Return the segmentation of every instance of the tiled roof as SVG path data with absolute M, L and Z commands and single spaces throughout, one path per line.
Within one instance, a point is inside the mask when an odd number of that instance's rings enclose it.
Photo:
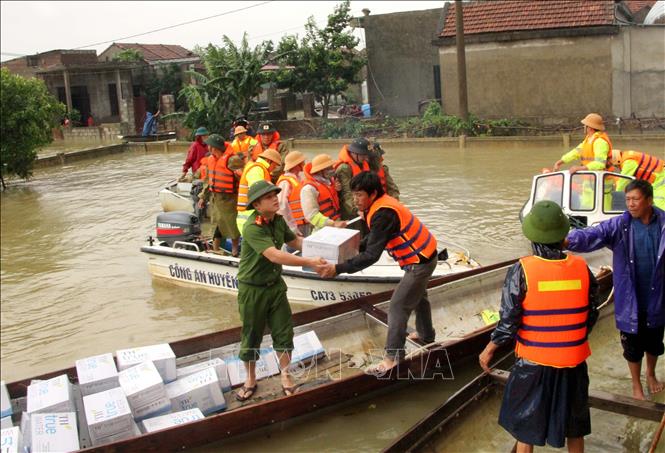
M 656 0 L 624 0 L 623 2 L 633 14 L 647 7 L 651 8 L 656 2 Z
M 142 54 L 145 61 L 149 62 L 153 61 L 178 59 L 196 57 L 194 53 L 183 47 L 178 45 L 150 44 L 128 43 L 114 43 L 114 45 L 124 50 L 129 49 L 133 49 L 138 51 Z
M 463 3 L 464 29 L 465 35 L 474 34 L 526 30 L 536 30 L 610 25 L 614 24 L 614 8 L 615 2 L 611 0 L 542 0 L 538 1 L 514 0 L 469 1 Z M 450 2 L 448 10 L 440 37 L 450 37 L 455 36 L 455 4 Z

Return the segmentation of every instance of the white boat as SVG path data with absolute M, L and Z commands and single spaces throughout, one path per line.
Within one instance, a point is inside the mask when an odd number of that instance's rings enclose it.
M 534 203 L 544 200 L 551 200 L 558 204 L 570 219 L 572 228 L 585 228 L 621 214 L 626 210 L 624 187 L 634 178 L 616 173 L 604 171 L 580 171 L 573 174 L 566 170 L 557 172 L 545 173 L 534 176 L 530 196 L 524 205 L 520 213 L 520 221 L 530 211 Z M 590 267 L 596 272 L 601 266 L 610 265 L 612 261 L 611 251 L 606 248 L 584 255 Z
M 192 184 L 191 182 L 179 182 L 175 180 L 168 183 L 165 188 L 161 190 L 158 194 L 161 205 L 164 212 L 179 211 L 194 213 L 194 201 L 191 196 Z
M 234 294 L 238 291 L 237 275 L 239 263 L 239 258 L 204 250 L 210 244 L 192 241 L 175 241 L 170 245 L 164 241 L 156 243 L 153 239 L 153 243 L 142 247 L 141 251 L 148 255 L 149 271 L 153 277 L 185 285 L 195 286 L 217 291 Z M 319 306 L 331 304 L 393 289 L 403 276 L 403 272 L 398 265 L 385 251 L 379 261 L 365 270 L 352 274 L 343 274 L 331 279 L 322 279 L 316 273 L 292 266 L 283 266 L 283 277 L 288 287 L 288 297 L 291 302 Z M 470 257 L 467 251 L 453 252 L 448 256 L 442 256 L 431 278 L 441 277 L 479 267 L 478 263 Z

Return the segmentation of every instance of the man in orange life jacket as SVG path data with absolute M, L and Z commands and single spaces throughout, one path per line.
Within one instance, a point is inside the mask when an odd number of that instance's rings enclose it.
M 300 192 L 303 180 L 303 169 L 306 162 L 305 156 L 300 152 L 295 150 L 288 153 L 285 159 L 284 167 L 285 173 L 280 176 L 277 182 L 277 186 L 282 190 L 278 194 L 280 208 L 278 212 L 284 219 L 289 227 L 295 234 L 304 235 L 306 223 L 301 203 Z
M 223 138 L 217 134 L 211 134 L 206 141 L 211 150 L 211 154 L 206 163 L 207 181 L 199 195 L 199 207 L 202 208 L 208 198 L 212 193 L 212 208 L 211 217 L 212 221 L 217 227 L 213 241 L 213 250 L 219 250 L 224 238 L 230 238 L 232 242 L 232 256 L 238 256 L 240 234 L 236 224 L 238 189 L 238 183 L 239 175 L 243 167 L 242 160 L 230 150 Z M 222 234 L 217 235 L 217 231 Z
M 350 220 L 357 216 L 357 210 L 354 204 L 352 192 L 350 186 L 351 178 L 363 171 L 371 171 L 369 163 L 372 153 L 369 148 L 370 144 L 368 140 L 364 138 L 358 138 L 348 145 L 344 145 L 340 151 L 338 156 L 338 160 L 335 164 L 335 177 L 341 187 L 339 194 L 341 209 L 341 218 L 345 220 Z M 386 191 L 384 186 L 383 191 Z
M 258 141 L 247 133 L 247 129 L 243 126 L 238 125 L 234 130 L 234 137 L 230 146 L 234 153 L 242 156 L 246 163 L 252 161 L 253 149 L 258 145 Z
M 303 234 L 306 236 L 326 226 L 331 226 L 343 229 L 348 224 L 340 219 L 340 203 L 338 197 L 338 182 L 335 181 L 333 168 L 334 162 L 328 154 L 321 154 L 314 157 L 311 163 L 306 164 L 303 171 L 304 176 L 300 194 L 300 198 L 304 216 L 307 224 L 303 226 Z
M 558 171 L 563 164 L 579 160 L 581 165 L 577 166 L 573 166 L 569 169 L 571 174 L 581 170 L 599 171 L 611 169 L 611 157 L 612 145 L 610 140 L 605 132 L 605 126 L 602 118 L 599 114 L 593 113 L 589 113 L 581 122 L 584 126 L 585 136 L 584 140 L 576 147 L 564 155 L 553 165 L 553 171 Z
M 407 322 L 411 313 L 415 310 L 416 318 L 417 337 L 426 343 L 432 343 L 436 337 L 432 322 L 430 304 L 426 293 L 427 284 L 437 264 L 437 241 L 424 225 L 400 202 L 384 193 L 379 177 L 373 172 L 364 171 L 351 178 L 351 187 L 355 204 L 364 214 L 369 233 L 363 241 L 363 251 L 352 259 L 339 264 L 326 264 L 317 268 L 317 272 L 324 278 L 330 278 L 342 273 L 353 273 L 369 267 L 378 260 L 385 248 L 405 272 L 400 282 L 395 289 L 391 298 L 388 319 L 388 329 L 384 360 L 374 368 L 377 373 L 384 373 L 395 365 L 404 355 L 404 348 L 407 332 Z
M 638 179 L 642 179 L 647 181 L 652 185 L 654 198 L 653 199 L 654 205 L 659 208 L 665 210 L 665 159 L 659 158 L 642 152 L 631 150 L 621 151 L 613 148 L 612 153 L 612 163 L 622 175 L 632 176 Z M 622 178 L 615 189 L 618 190 L 623 190 L 629 181 Z
M 598 317 L 597 304 L 598 284 L 582 257 L 562 253 L 563 242 L 569 229 L 569 221 L 557 204 L 551 201 L 539 201 L 523 221 L 522 229 L 525 235 L 532 243 L 533 255 L 522 258 L 508 270 L 503 288 L 500 313 L 501 317 L 486 348 L 479 356 L 480 365 L 486 372 L 497 348 L 515 339 L 517 361 L 507 383 L 499 416 L 499 424 L 518 440 L 517 453 L 533 452 L 533 445 L 543 446 L 547 442 L 551 447 L 562 448 L 567 440 L 569 452 L 584 452 L 584 436 L 591 432 L 588 392 L 589 381 L 586 360 L 590 353 L 587 337 Z
M 286 143 L 281 140 L 280 134 L 270 122 L 262 122 L 258 128 L 258 144 L 253 148 L 252 155 L 252 160 L 256 160 L 256 159 L 260 153 L 267 149 L 273 149 L 279 152 L 282 160 L 282 164 L 284 164 L 286 156 L 289 152 Z M 276 182 L 279 177 L 284 171 L 283 165 L 280 165 L 271 174 L 273 182 Z

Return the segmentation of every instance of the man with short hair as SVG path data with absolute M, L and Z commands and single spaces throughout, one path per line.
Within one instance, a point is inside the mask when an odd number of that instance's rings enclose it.
M 627 361 L 631 376 L 633 398 L 645 399 L 641 378 L 642 359 L 646 353 L 646 379 L 649 391 L 654 394 L 663 390 L 663 383 L 658 380 L 655 372 L 658 357 L 664 353 L 665 309 L 663 305 L 665 272 L 665 211 L 653 206 L 653 188 L 646 180 L 633 180 L 625 188 L 627 212 L 588 228 L 574 230 L 569 233 L 565 245 L 569 250 L 577 252 L 589 252 L 606 247 L 613 251 L 613 279 L 615 303 L 615 322 L 620 334 L 624 357 Z
M 263 180 L 252 185 L 249 190 L 248 203 L 252 210 L 243 232 L 243 243 L 238 273 L 238 305 L 242 326 L 239 358 L 244 362 L 247 377 L 243 386 L 235 396 L 240 401 L 244 401 L 252 397 L 257 389 L 255 370 L 256 361 L 259 357 L 259 350 L 266 325 L 270 328 L 274 349 L 278 354 L 281 371 L 281 384 L 284 395 L 289 396 L 295 394 L 297 388 L 289 371 L 294 335 L 286 284 L 281 276 L 282 265 L 317 267 L 327 262 L 319 257 L 306 258 L 287 253 L 280 250 L 284 243 L 295 249 L 301 250 L 302 238 L 293 234 L 282 217 L 278 213 L 279 205 L 277 195 L 280 189 L 270 182 Z
M 522 223 L 522 232 L 531 242 L 533 255 L 522 258 L 508 270 L 502 292 L 500 319 L 486 347 L 479 357 L 480 366 L 489 373 L 489 364 L 498 348 L 515 339 L 517 360 L 507 381 L 499 416 L 499 424 L 517 440 L 517 453 L 533 452 L 533 445 L 549 445 L 561 449 L 567 440 L 568 452 L 584 452 L 584 436 L 591 432 L 588 392 L 589 381 L 586 360 L 591 353 L 587 338 L 598 317 L 597 302 L 598 284 L 583 258 L 562 252 L 563 241 L 570 227 L 568 219 L 556 203 L 545 200 L 535 204 Z
M 369 232 L 364 243 L 364 250 L 358 255 L 343 263 L 322 265 L 317 271 L 323 278 L 330 278 L 342 273 L 353 273 L 369 267 L 379 259 L 384 249 L 393 257 L 404 271 L 404 275 L 395 289 L 391 298 L 388 317 L 388 330 L 385 349 L 386 354 L 381 363 L 375 367 L 377 372 L 384 373 L 395 365 L 405 354 L 404 348 L 407 332 L 407 323 L 410 315 L 415 309 L 417 335 L 410 338 L 418 338 L 427 344 L 435 341 L 435 331 L 432 324 L 431 309 L 426 290 L 428 281 L 437 265 L 437 241 L 424 224 L 405 206 L 395 199 L 384 193 L 379 177 L 374 172 L 364 171 L 353 177 L 350 183 L 355 205 L 363 212 Z
M 279 152 L 283 163 L 285 162 L 285 159 L 289 152 L 287 144 L 281 140 L 280 134 L 274 126 L 269 122 L 262 122 L 258 128 L 258 144 L 253 148 L 252 155 L 252 160 L 255 160 L 261 152 L 267 149 L 273 149 Z M 273 182 L 276 182 L 279 177 L 284 171 L 283 166 L 279 165 L 272 173 Z

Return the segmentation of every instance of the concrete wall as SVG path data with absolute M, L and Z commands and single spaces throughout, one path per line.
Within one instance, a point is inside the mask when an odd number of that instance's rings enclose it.
M 82 127 L 64 128 L 62 129 L 63 139 L 69 141 L 78 141 L 93 142 L 97 140 L 104 142 L 117 140 L 119 135 L 129 135 L 134 132 L 132 131 L 127 123 L 105 123 L 98 126 L 90 127 Z
M 437 29 L 441 8 L 427 10 L 365 16 L 361 19 L 365 33 L 368 62 L 368 85 L 369 101 L 372 106 L 373 113 L 380 111 L 392 116 L 418 115 L 418 101 L 434 98 L 434 75 L 433 67 L 438 64 L 437 57 L 437 50 L 431 43 Z
M 612 103 L 614 116 L 623 117 L 630 117 L 633 113 L 638 117 L 665 117 L 665 27 L 623 27 L 618 35 L 611 38 L 612 65 Z
M 466 48 L 468 99 L 469 111 L 483 118 L 522 118 L 533 122 L 546 124 L 576 121 L 592 110 L 606 116 L 612 113 L 612 67 L 611 36 L 598 36 L 536 39 L 503 42 L 467 43 Z M 441 66 L 444 111 L 449 114 L 458 114 L 458 88 L 455 44 L 439 47 Z

